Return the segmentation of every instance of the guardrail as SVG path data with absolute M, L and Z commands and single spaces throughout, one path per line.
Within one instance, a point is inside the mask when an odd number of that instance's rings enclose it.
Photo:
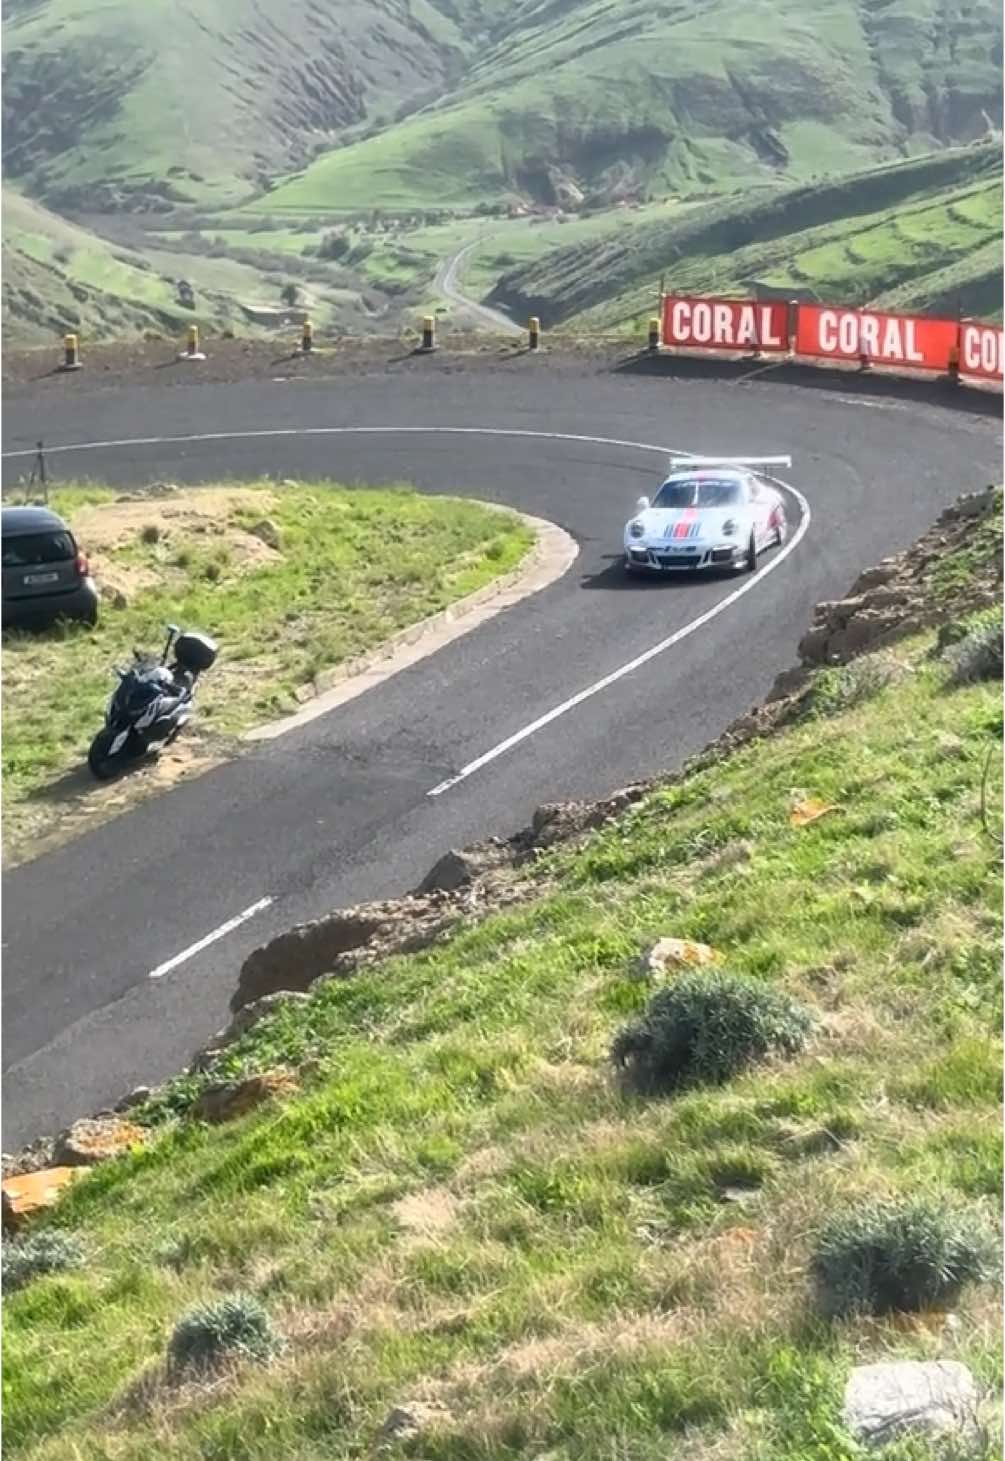
M 858 362 L 861 368 L 888 367 L 1002 382 L 1005 363 L 1005 332 L 997 325 L 970 319 L 952 319 L 854 309 L 821 304 L 666 294 L 663 298 L 660 346 L 717 352 L 746 350 L 759 355 L 795 356 L 837 362 Z

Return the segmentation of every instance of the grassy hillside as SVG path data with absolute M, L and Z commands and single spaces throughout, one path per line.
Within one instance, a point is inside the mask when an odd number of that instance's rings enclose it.
M 649 0 L 525 0 L 510 7 L 485 46 L 479 48 L 454 90 L 398 126 L 320 158 L 300 177 L 278 188 L 268 201 L 271 208 L 351 209 L 378 204 L 395 207 L 434 202 L 463 205 L 516 190 L 550 202 L 569 195 L 569 187 L 603 194 L 705 190 L 744 181 L 833 174 L 982 134 L 999 108 L 1001 83 L 995 49 L 1002 17 L 988 0 L 910 0 L 859 5 L 848 0 L 809 5 L 803 0 L 760 0 L 741 6 L 733 0 L 674 0 L 655 5 Z
M 260 191 L 319 151 L 335 148 L 275 193 L 275 207 L 312 209 L 476 202 L 514 190 L 550 200 L 568 184 L 589 192 L 694 190 L 754 179 L 831 173 L 982 134 L 1000 107 L 1000 9 L 989 0 L 829 0 L 823 5 L 805 0 L 660 0 L 287 0 L 280 18 L 258 0 L 195 0 L 183 8 L 158 0 L 12 0 L 5 13 L 4 154 L 6 173 L 31 195 L 70 212 L 171 207 L 174 203 L 218 204 Z
M 1000 234 L 1002 206 L 1001 153 L 997 144 L 984 144 L 872 170 L 833 182 L 732 197 L 648 223 L 623 222 L 621 228 L 598 239 L 560 248 L 503 274 L 488 298 L 521 313 L 534 312 L 553 325 L 574 318 L 577 329 L 636 327 L 652 312 L 661 276 L 670 290 L 773 292 L 859 304 L 890 304 L 1000 316 L 1002 305 Z
M 138 1113 L 157 1139 L 83 1179 L 45 1225 L 54 1238 L 28 1283 L 30 1249 L 5 1253 L 5 1448 L 32 1461 L 134 1461 L 167 1454 L 180 1461 L 304 1461 L 373 1455 L 382 1424 L 396 1406 L 414 1421 L 383 1453 L 432 1461 L 660 1461 L 857 1461 L 862 1455 L 839 1424 L 842 1387 L 851 1365 L 891 1357 L 963 1359 L 991 1395 L 1001 1389 L 1000 1302 L 992 1284 L 971 1284 L 950 1300 L 838 1312 L 812 1275 L 822 1233 L 875 1203 L 928 1202 L 951 1234 L 996 1226 L 1001 1194 L 1000 825 L 981 825 L 981 769 L 1002 738 L 1000 680 L 959 677 L 923 634 L 849 667 L 818 672 L 795 723 L 659 790 L 577 848 L 557 847 L 534 865 L 528 901 L 472 924 L 438 947 L 322 984 L 307 1003 L 281 1009 L 226 1050 L 211 1073 L 179 1079 Z M 708 943 L 789 1043 L 732 1075 L 719 1063 L 739 1029 L 720 1025 L 684 1085 L 660 1092 L 616 1073 L 611 1046 L 659 988 L 632 972 L 640 949 L 664 934 Z M 213 1082 L 283 1068 L 279 1100 L 222 1127 L 191 1118 L 193 1100 Z M 927 581 L 945 605 L 1001 559 L 1000 527 L 985 520 Z M 1001 1450 L 1000 1416 L 990 1412 L 987 1445 L 966 1454 L 987 1461 Z M 806 824 L 792 813 L 809 796 L 832 808 Z M 899 1447 L 889 1461 L 928 1458 L 928 1450 Z M 694 987 L 671 969 L 663 995 Z M 196 1307 L 234 1298 L 222 1315 Z
M 465 53 L 453 5 L 437 5 L 434 0 L 338 0 L 291 0 L 278 11 L 259 0 L 195 0 L 183 6 L 160 0 L 11 0 L 4 17 L 4 157 L 7 177 L 21 180 L 29 193 L 71 211 L 162 208 L 181 201 L 220 202 L 255 191 L 361 121 L 390 122 L 398 109 L 443 89 L 456 73 Z M 468 8 L 477 18 L 478 0 Z
M 346 329 L 358 335 L 378 327 L 387 302 L 378 285 L 351 269 L 283 253 L 258 235 L 242 235 L 238 244 L 223 246 L 215 236 L 180 234 L 166 241 L 150 235 L 137 246 L 114 243 L 5 188 L 3 195 L 3 327 L 9 344 L 48 344 L 69 329 L 89 341 L 136 337 L 145 334 L 180 337 L 192 321 L 207 329 L 253 335 L 257 329 L 276 330 L 285 322 L 287 339 L 296 333 L 293 324 L 307 309 L 321 330 Z M 298 291 L 293 306 L 284 305 L 284 291 L 292 285 Z

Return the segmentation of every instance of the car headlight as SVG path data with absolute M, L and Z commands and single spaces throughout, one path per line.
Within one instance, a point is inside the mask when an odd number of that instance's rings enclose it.
M 730 518 L 725 521 L 722 526 L 722 533 L 726 536 L 734 536 L 737 531 L 737 524 L 735 520 Z
M 645 527 L 642 521 L 638 520 L 634 520 L 629 525 L 629 534 L 632 539 L 641 539 L 645 533 Z

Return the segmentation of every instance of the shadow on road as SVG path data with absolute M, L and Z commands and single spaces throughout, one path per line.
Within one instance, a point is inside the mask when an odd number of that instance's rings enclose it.
M 587 590 L 598 590 L 620 592 L 651 592 L 655 590 L 680 589 L 711 582 L 724 581 L 735 576 L 728 571 L 713 569 L 660 573 L 652 572 L 629 573 L 624 569 L 622 554 L 605 555 L 606 566 L 596 573 L 584 575 L 580 581 L 580 587 Z
M 1002 394 L 964 385 L 954 386 L 944 379 L 915 379 L 879 373 L 830 370 L 793 361 L 767 365 L 764 361 L 711 359 L 638 353 L 613 367 L 616 374 L 650 376 L 695 381 L 718 381 L 740 385 L 758 383 L 794 386 L 823 393 L 878 399 L 901 399 L 975 415 L 1002 418 Z

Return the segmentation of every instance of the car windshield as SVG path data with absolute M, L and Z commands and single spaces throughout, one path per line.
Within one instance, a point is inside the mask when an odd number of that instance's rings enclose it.
M 688 478 L 664 483 L 654 501 L 654 508 L 673 509 L 693 507 L 706 508 L 717 508 L 738 505 L 743 501 L 740 481 L 733 479 Z
M 66 531 L 54 531 L 45 533 L 21 535 L 2 538 L 2 567 L 29 567 L 72 559 L 75 555 L 74 541 Z

